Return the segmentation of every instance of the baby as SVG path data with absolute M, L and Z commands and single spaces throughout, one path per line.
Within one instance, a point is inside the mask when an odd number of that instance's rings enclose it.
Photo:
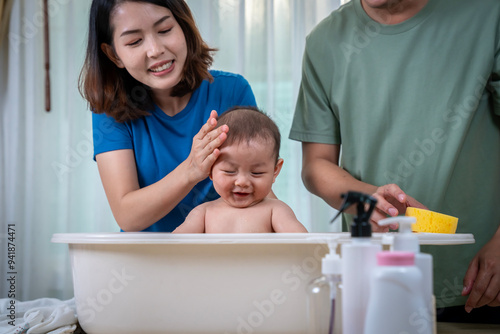
M 172 233 L 259 233 L 282 232 L 307 232 L 306 228 L 296 219 L 295 215 L 289 206 L 280 200 L 268 197 L 271 192 L 271 188 L 283 165 L 283 159 L 279 158 L 280 138 L 279 130 L 275 123 L 266 115 L 256 108 L 250 107 L 237 107 L 229 110 L 219 117 L 218 122 L 219 126 L 227 123 L 229 130 L 226 140 L 220 148 L 220 154 L 213 166 L 210 176 L 216 191 L 221 197 L 216 200 L 204 203 L 194 208 L 183 223 Z

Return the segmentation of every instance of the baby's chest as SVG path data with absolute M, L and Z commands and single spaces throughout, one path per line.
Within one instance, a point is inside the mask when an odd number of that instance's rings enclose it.
M 206 221 L 206 228 L 207 232 L 216 233 L 261 233 L 272 232 L 271 217 L 271 211 L 264 208 L 249 208 L 241 209 L 233 208 L 229 210 L 226 210 L 207 212 Z

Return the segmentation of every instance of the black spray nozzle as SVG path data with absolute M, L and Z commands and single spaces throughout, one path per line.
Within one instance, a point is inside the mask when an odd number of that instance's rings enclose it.
M 354 204 L 357 204 L 357 215 L 355 216 L 351 225 L 351 236 L 356 237 L 367 237 L 371 236 L 371 226 L 369 222 L 370 217 L 375 207 L 377 200 L 371 196 L 360 192 L 349 191 L 345 194 L 340 195 L 344 200 L 342 205 L 338 213 L 331 221 L 332 222 L 342 213 L 349 207 Z

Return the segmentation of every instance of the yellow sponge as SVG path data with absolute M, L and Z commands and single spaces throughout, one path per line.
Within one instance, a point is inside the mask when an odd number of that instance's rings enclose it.
M 408 207 L 405 214 L 407 216 L 412 216 L 416 218 L 416 223 L 412 225 L 412 231 L 417 232 L 439 233 L 443 233 L 454 234 L 457 228 L 458 218 L 451 216 L 435 212 L 428 210 L 411 207 Z

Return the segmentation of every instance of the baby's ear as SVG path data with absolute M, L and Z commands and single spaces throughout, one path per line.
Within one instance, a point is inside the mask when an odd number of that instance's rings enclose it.
M 279 158 L 275 166 L 274 171 L 273 179 L 273 183 L 275 182 L 276 178 L 279 174 L 283 165 L 284 161 L 282 158 Z

